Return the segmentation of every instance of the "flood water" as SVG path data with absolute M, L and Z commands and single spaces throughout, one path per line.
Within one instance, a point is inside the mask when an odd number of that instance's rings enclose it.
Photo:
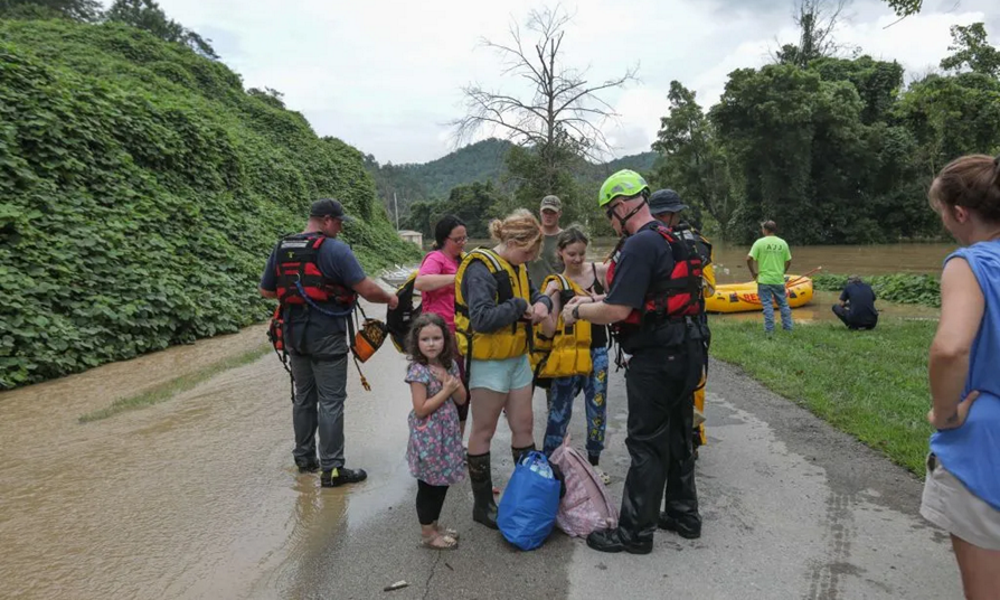
M 936 243 L 932 244 L 896 244 L 861 246 L 815 246 L 791 247 L 793 258 L 791 272 L 803 273 L 822 266 L 822 272 L 842 275 L 857 274 L 861 276 L 894 273 L 939 274 L 942 268 L 944 258 L 959 246 L 955 244 Z M 738 245 L 713 244 L 717 278 L 720 283 L 736 283 L 750 280 L 746 265 L 746 256 L 751 246 Z M 591 244 L 588 252 L 595 260 L 606 258 L 616 244 L 614 239 L 599 238 Z
M 3 442 L 0 464 L 0 598 L 42 599 L 304 597 L 297 589 L 311 556 L 321 553 L 332 536 L 350 536 L 349 529 L 371 515 L 363 506 L 345 515 L 352 498 L 342 489 L 320 491 L 317 475 L 300 475 L 292 468 L 289 381 L 273 353 L 243 367 L 225 371 L 165 402 L 82 425 L 77 420 L 82 414 L 107 406 L 114 400 L 195 371 L 222 358 L 239 355 L 266 342 L 264 325 L 255 326 L 234 335 L 217 337 L 48 382 L 0 394 L 0 438 Z M 400 403 L 398 415 L 364 399 L 370 397 L 351 376 L 348 388 L 352 401 L 347 409 L 356 437 L 379 431 L 368 440 L 352 439 L 352 452 L 366 454 L 366 467 L 390 474 L 400 464 L 400 449 L 381 443 L 380 434 L 406 440 L 406 403 Z M 384 351 L 370 361 L 366 373 L 378 392 L 407 393 L 401 376 L 379 377 L 380 362 L 396 358 Z M 390 500 L 400 495 L 395 482 L 409 483 L 405 472 L 385 483 L 368 486 L 367 493 Z
M 791 246 L 793 257 L 791 272 L 803 273 L 821 266 L 824 273 L 841 274 L 875 275 L 893 273 L 940 274 L 945 257 L 959 246 L 953 243 L 916 243 L 855 246 Z M 745 261 L 750 245 L 730 245 L 715 242 L 713 246 L 718 282 L 723 283 L 744 282 L 750 280 Z M 588 256 L 593 260 L 604 260 L 609 256 L 617 241 L 613 238 L 596 238 L 588 248 Z M 466 250 L 481 246 L 493 247 L 493 243 L 488 240 L 468 240 Z

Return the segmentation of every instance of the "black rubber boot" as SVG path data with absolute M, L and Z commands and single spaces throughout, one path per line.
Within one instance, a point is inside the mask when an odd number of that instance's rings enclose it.
M 467 454 L 467 463 L 470 481 L 474 497 L 473 520 L 490 528 L 497 529 L 497 507 L 493 495 L 491 469 L 491 457 L 489 452 L 479 455 Z
M 531 445 L 519 448 L 511 447 L 512 456 L 514 461 L 514 466 L 516 467 L 523 455 L 529 452 L 537 450 L 536 446 L 533 442 Z

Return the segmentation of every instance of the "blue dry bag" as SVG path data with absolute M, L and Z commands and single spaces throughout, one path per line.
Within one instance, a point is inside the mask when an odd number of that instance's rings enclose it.
M 497 521 L 499 529 L 506 540 L 521 550 L 529 551 L 541 546 L 554 528 L 557 513 L 559 508 L 561 482 L 557 480 L 547 459 L 542 452 L 533 451 L 524 455 L 516 466 L 499 504 Z

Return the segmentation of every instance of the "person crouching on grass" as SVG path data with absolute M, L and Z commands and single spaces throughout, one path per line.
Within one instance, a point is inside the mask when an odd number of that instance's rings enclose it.
M 416 510 L 421 527 L 422 543 L 425 547 L 442 550 L 457 548 L 459 535 L 453 530 L 440 527 L 438 521 L 449 486 L 464 480 L 465 464 L 457 405 L 467 403 L 467 394 L 461 381 L 455 356 L 453 336 L 444 320 L 438 315 L 426 312 L 414 321 L 407 339 L 407 350 L 411 360 L 405 380 L 410 386 L 413 409 L 408 418 L 410 434 L 407 452 L 407 460 L 411 474 L 418 479 Z

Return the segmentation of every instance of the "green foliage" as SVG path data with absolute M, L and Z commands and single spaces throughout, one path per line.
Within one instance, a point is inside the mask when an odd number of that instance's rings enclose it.
M 100 2 L 96 0 L 3 0 L 0 4 L 0 17 L 12 19 L 32 19 L 63 18 L 84 22 L 96 22 L 102 16 L 102 7 Z
M 954 42 L 947 48 L 956 53 L 942 60 L 940 64 L 941 68 L 947 70 L 958 70 L 967 68 L 973 72 L 995 78 L 1000 78 L 1000 50 L 990 45 L 984 23 L 980 22 L 966 26 L 953 25 L 950 30 Z
M 433 239 L 435 225 L 444 215 L 453 214 L 466 223 L 467 233 L 472 238 L 489 238 L 488 225 L 492 218 L 503 214 L 503 197 L 497 193 L 496 187 L 490 180 L 484 183 L 478 182 L 453 188 L 447 199 L 436 202 L 417 202 L 412 205 L 407 226 L 424 234 L 428 239 Z
M 206 40 L 194 32 L 187 29 L 177 22 L 169 18 L 154 0 L 115 0 L 103 17 L 110 22 L 118 22 L 144 30 L 165 41 L 184 44 L 203 56 L 213 59 L 219 58 L 210 44 L 210 40 Z
M 755 236 L 761 219 L 774 219 L 782 228 L 783 236 L 795 243 L 865 243 L 930 238 L 940 235 L 940 225 L 926 206 L 926 191 L 934 175 L 948 161 L 965 153 L 992 153 L 1000 148 L 1000 81 L 982 73 L 964 73 L 947 77 L 932 75 L 902 93 L 903 67 L 864 56 L 856 59 L 818 58 L 805 68 L 792 64 L 768 65 L 760 69 L 742 69 L 732 72 L 724 94 L 706 119 L 691 92 L 675 81 L 670 93 L 671 107 L 654 146 L 663 157 L 653 177 L 658 184 L 676 188 L 696 209 L 704 209 L 711 217 L 709 227 L 735 242 L 747 242 Z
M 904 69 L 898 62 L 876 61 L 868 55 L 852 60 L 837 58 L 822 58 L 812 62 L 810 68 L 819 73 L 823 81 L 848 81 L 855 87 L 864 105 L 861 112 L 861 119 L 864 124 L 869 125 L 887 120 L 889 113 L 903 86 Z
M 914 135 L 916 146 L 913 160 L 927 184 L 946 163 L 959 156 L 971 153 L 991 153 L 1000 148 L 1000 80 L 978 73 L 962 73 L 954 76 L 931 75 L 911 85 L 893 109 L 895 119 Z
M 546 195 L 556 195 L 561 199 L 563 216 L 568 221 L 578 220 L 579 216 L 592 208 L 596 210 L 596 204 L 586 202 L 580 189 L 570 171 L 570 167 L 580 155 L 570 144 L 570 140 L 565 139 L 563 144 L 554 143 L 538 149 L 515 147 L 508 152 L 506 162 L 508 180 L 517 183 L 512 202 L 502 208 L 505 213 L 517 207 L 524 207 L 536 211 L 540 201 Z M 551 165 L 561 165 L 561 168 L 552 169 Z
M 940 282 L 937 278 L 930 275 L 921 275 L 905 273 L 881 275 L 861 278 L 871 286 L 880 300 L 902 304 L 918 304 L 935 307 L 940 307 Z M 815 289 L 822 291 L 841 291 L 847 284 L 848 275 L 826 274 L 817 274 L 813 279 Z
M 673 80 L 668 97 L 671 103 L 670 115 L 661 119 L 661 128 L 653 148 L 661 153 L 665 159 L 659 165 L 651 182 L 660 187 L 669 187 L 677 191 L 692 210 L 687 217 L 695 226 L 704 229 L 702 210 L 711 215 L 721 240 L 728 239 L 738 203 L 736 186 L 730 168 L 730 161 L 714 127 L 695 100 L 695 93 Z
M 238 75 L 180 45 L 165 43 L 144 32 L 119 24 L 87 25 L 58 21 L 0 21 L 0 386 L 9 387 L 39 381 L 206 336 L 233 331 L 266 317 L 270 307 L 256 291 L 265 260 L 279 235 L 301 229 L 310 202 L 320 196 L 336 196 L 360 219 L 344 233 L 368 269 L 412 259 L 413 248 L 399 240 L 376 202 L 374 184 L 364 169 L 361 153 L 337 139 L 318 139 L 303 117 L 243 91 Z
M 923 0 L 885 0 L 889 7 L 893 9 L 899 17 L 903 17 L 913 15 L 919 13 L 922 7 Z

